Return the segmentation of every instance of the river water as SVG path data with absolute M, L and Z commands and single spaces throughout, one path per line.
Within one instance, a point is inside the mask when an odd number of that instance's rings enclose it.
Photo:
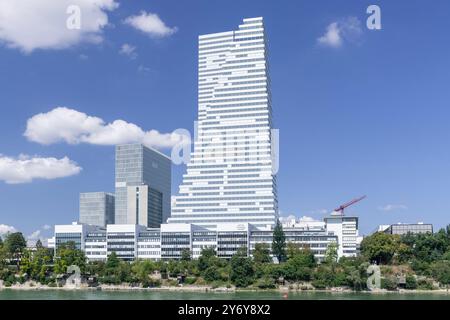
M 245 300 L 249 299 L 262 300 L 279 300 L 283 299 L 296 300 L 402 300 L 450 300 L 450 293 L 378 293 L 374 294 L 368 293 L 342 293 L 320 292 L 291 292 L 287 294 L 276 291 L 252 292 L 219 293 L 191 292 L 144 291 L 111 291 L 67 290 L 17 290 L 5 289 L 0 291 L 0 300 L 214 300 L 218 299 L 231 300 Z

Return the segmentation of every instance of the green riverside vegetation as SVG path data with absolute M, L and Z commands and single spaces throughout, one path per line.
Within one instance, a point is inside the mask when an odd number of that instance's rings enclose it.
M 56 254 L 39 243 L 34 250 L 26 249 L 26 241 L 21 233 L 9 233 L 0 243 L 0 279 L 6 287 L 31 281 L 52 287 L 62 286 L 67 275 L 67 266 L 78 265 L 82 275 L 89 283 L 149 287 L 188 285 L 206 285 L 213 288 L 228 287 L 259 289 L 273 289 L 282 286 L 297 290 L 344 288 L 355 290 L 367 290 L 367 269 L 370 264 L 377 263 L 381 270 L 381 285 L 383 289 L 396 290 L 400 288 L 429 290 L 448 287 L 450 283 L 450 226 L 433 234 L 408 235 L 402 236 L 377 233 L 365 238 L 361 244 L 361 252 L 358 257 L 337 259 L 337 245 L 333 244 L 328 247 L 324 261 L 318 263 L 309 249 L 300 247 L 286 241 L 281 225 L 277 223 L 272 246 L 257 243 L 252 257 L 247 257 L 247 248 L 242 248 L 229 260 L 218 258 L 212 248 L 204 248 L 199 259 L 192 259 L 190 250 L 184 250 L 180 260 L 157 261 L 141 260 L 126 262 L 119 259 L 115 253 L 110 254 L 106 262 L 87 262 L 85 255 L 82 251 L 76 249 L 74 243 L 67 243 L 59 247 Z M 273 263 L 272 255 L 279 259 L 280 263 Z

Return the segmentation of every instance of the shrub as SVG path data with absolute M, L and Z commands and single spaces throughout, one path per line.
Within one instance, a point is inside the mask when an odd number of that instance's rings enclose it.
M 205 281 L 210 282 L 220 280 L 220 275 L 216 266 L 209 266 L 203 273 L 203 277 Z
M 161 281 L 158 279 L 154 279 L 150 278 L 148 279 L 144 279 L 146 280 L 142 281 L 142 287 L 144 288 L 159 287 L 161 285 Z
M 417 289 L 417 282 L 416 278 L 412 275 L 407 275 L 405 280 L 406 280 L 405 288 L 408 289 L 412 290 Z
M 418 289 L 425 290 L 433 290 L 433 286 L 432 282 L 426 279 L 420 279 L 417 283 Z
M 314 279 L 311 284 L 315 287 L 313 288 L 320 289 L 325 289 L 327 288 L 327 284 L 326 284 L 325 280 L 321 279 Z
M 6 282 L 9 282 L 11 285 L 16 283 L 16 278 L 12 273 L 8 275 L 6 279 Z
M 196 285 L 206 285 L 206 281 L 201 277 L 198 277 L 195 282 Z
M 397 289 L 397 283 L 394 279 L 387 277 L 381 279 L 381 287 L 382 289 L 386 289 L 392 291 Z
M 268 277 L 264 277 L 259 279 L 258 279 L 256 283 L 256 286 L 261 289 L 272 289 L 276 287 L 274 279 Z
M 168 280 L 167 283 L 168 286 L 178 286 L 178 281 L 173 279 L 174 280 Z
M 431 266 L 431 273 L 434 279 L 435 279 L 440 282 L 441 285 L 449 285 L 450 283 L 450 261 L 440 261 L 433 263 Z
M 430 267 L 428 262 L 422 261 L 417 259 L 413 259 L 411 262 L 411 268 L 418 274 L 424 275 L 425 274 L 429 271 L 429 267 Z
M 224 287 L 228 285 L 226 284 L 230 284 L 229 283 L 219 280 L 220 281 L 215 281 L 211 283 L 211 288 L 214 289 L 221 287 Z
M 190 285 L 194 284 L 197 280 L 197 278 L 195 277 L 186 277 L 184 281 L 185 284 Z

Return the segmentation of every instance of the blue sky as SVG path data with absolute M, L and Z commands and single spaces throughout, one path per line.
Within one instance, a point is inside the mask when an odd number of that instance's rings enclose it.
M 114 191 L 114 147 L 97 135 L 79 136 L 69 144 L 69 137 L 55 137 L 57 126 L 68 127 L 61 121 L 43 123 L 34 115 L 47 114 L 59 106 L 61 114 L 71 109 L 79 117 L 99 117 L 105 122 L 89 118 L 97 129 L 118 120 L 125 120 L 112 128 L 123 130 L 140 128 L 144 131 L 157 130 L 153 141 L 165 153 L 165 135 L 180 127 L 192 131 L 197 109 L 197 35 L 236 29 L 242 18 L 263 16 L 270 44 L 270 64 L 275 125 L 280 131 L 279 203 L 282 215 L 310 216 L 319 219 L 339 205 L 357 196 L 366 194 L 368 198 L 346 211 L 359 216 L 361 233 L 370 233 L 378 224 L 425 221 L 440 227 L 450 223 L 450 150 L 447 146 L 450 136 L 449 122 L 450 44 L 448 40 L 450 3 L 444 0 L 426 1 L 229 1 L 144 1 L 101 0 L 103 7 L 98 9 L 84 0 L 69 1 L 89 10 L 84 18 L 95 22 L 87 32 L 80 31 L 75 37 L 67 31 L 53 30 L 43 23 L 58 27 L 68 16 L 64 13 L 55 19 L 55 0 L 41 0 L 41 18 L 32 15 L 38 11 L 17 0 L 1 0 L 0 6 L 0 225 L 11 226 L 29 235 L 49 236 L 51 231 L 43 225 L 70 223 L 78 218 L 78 193 L 90 191 Z M 368 30 L 366 9 L 372 3 L 381 7 L 382 30 Z M 185 166 L 173 166 L 173 195 L 177 192 Z M 2 18 L 12 1 L 15 5 L 6 22 Z M 21 170 L 37 170 L 51 179 L 41 179 L 34 173 Z M 150 24 L 139 24 L 139 16 L 150 19 Z M 11 174 L 19 175 L 19 183 L 11 183 Z M 38 169 L 28 166 L 33 158 Z

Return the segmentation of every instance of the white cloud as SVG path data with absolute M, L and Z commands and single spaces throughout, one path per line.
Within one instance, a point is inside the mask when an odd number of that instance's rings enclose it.
M 140 31 L 141 31 L 153 37 L 164 37 L 169 36 L 173 34 L 177 31 L 177 27 L 169 27 L 161 20 L 157 14 L 152 13 L 144 11 L 141 11 L 139 15 L 130 16 L 125 19 L 124 23 L 129 25 Z
M 59 159 L 54 158 L 32 157 L 21 155 L 17 158 L 7 157 L 0 154 L 0 181 L 4 181 L 9 184 L 14 184 L 27 183 L 31 182 L 35 179 L 54 179 L 76 175 L 82 170 L 77 164 L 66 157 Z
M 42 229 L 45 230 L 50 230 L 51 228 L 51 226 L 47 224 L 46 224 L 42 226 Z
M 102 31 L 108 24 L 108 17 L 107 12 L 118 8 L 118 3 L 113 0 L 26 0 L 0 0 L 0 43 L 3 42 L 7 47 L 19 49 L 25 53 L 29 53 L 37 49 L 64 49 L 78 44 L 87 42 L 92 43 L 98 43 L 103 40 Z M 81 15 L 81 24 L 79 29 L 71 29 L 67 28 L 67 20 L 71 17 L 72 12 L 67 13 L 68 8 L 73 5 L 79 6 Z
M 37 240 L 41 238 L 41 230 L 37 230 L 35 231 L 29 235 L 27 236 L 27 240 Z
M 324 215 L 328 213 L 328 210 L 326 209 L 318 209 L 311 211 L 310 214 L 317 215 Z
M 12 233 L 17 232 L 17 229 L 12 226 L 7 225 L 3 224 L 0 224 L 0 237 L 2 237 L 9 233 Z
M 318 38 L 317 41 L 319 44 L 330 47 L 337 48 L 342 46 L 345 40 L 350 42 L 354 42 L 358 40 L 362 33 L 362 29 L 360 20 L 355 17 L 349 17 L 344 19 L 330 23 L 327 27 L 325 34 Z
M 131 59 L 133 59 L 133 60 L 137 58 L 136 47 L 131 45 L 127 43 L 126 43 L 122 45 L 119 51 L 119 55 L 120 54 L 127 56 Z
M 62 107 L 58 107 L 48 112 L 38 114 L 27 120 L 27 127 L 24 135 L 31 141 L 46 145 L 62 142 L 73 144 L 87 143 L 97 145 L 112 145 L 132 143 L 142 143 L 149 147 L 162 148 L 171 147 L 183 141 L 184 137 L 173 133 L 168 133 L 164 134 L 155 130 L 145 131 L 135 124 L 127 122 L 123 120 L 116 120 L 110 123 L 106 123 L 100 118 L 88 115 L 73 109 Z
M 304 222 L 309 222 L 316 221 L 314 218 L 307 216 L 303 216 L 298 220 Z
M 285 216 L 281 216 L 279 217 L 279 221 L 282 223 L 286 223 L 297 219 L 296 216 L 291 214 L 292 215 Z
M 378 209 L 381 211 L 388 212 L 398 210 L 406 210 L 409 208 L 405 205 L 401 204 L 388 204 L 384 206 L 380 206 Z
M 138 72 L 142 73 L 146 73 L 151 72 L 151 69 L 150 68 L 143 65 L 139 65 L 138 68 Z
M 334 22 L 329 25 L 328 25 L 326 33 L 318 39 L 319 43 L 324 45 L 334 47 L 338 47 L 342 45 L 341 31 L 340 30 L 337 22 Z

